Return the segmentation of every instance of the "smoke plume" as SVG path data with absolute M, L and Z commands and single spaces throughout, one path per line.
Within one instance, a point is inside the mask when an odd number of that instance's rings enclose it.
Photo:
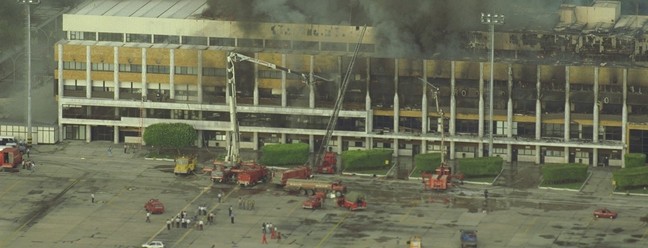
M 480 13 L 497 13 L 506 15 L 506 24 L 499 28 L 521 30 L 550 30 L 558 21 L 558 10 L 561 4 L 591 5 L 593 0 L 422 0 L 329 0 L 325 1 L 317 0 L 207 0 L 211 7 L 204 13 L 205 17 L 224 20 L 260 22 L 278 22 L 339 25 L 366 25 L 374 27 L 377 31 L 378 51 L 390 56 L 428 56 L 436 53 L 458 51 L 461 46 L 457 41 L 465 31 L 486 30 L 486 26 L 481 24 Z M 625 0 L 623 4 L 623 11 L 632 14 L 645 12 L 648 8 L 648 4 L 641 0 Z

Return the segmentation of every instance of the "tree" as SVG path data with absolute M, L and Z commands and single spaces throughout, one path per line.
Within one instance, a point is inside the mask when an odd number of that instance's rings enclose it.
M 179 149 L 193 145 L 197 137 L 196 130 L 190 125 L 182 123 L 159 123 L 148 126 L 145 130 L 143 138 L 147 145 L 149 145 L 160 148 L 170 148 L 178 150 L 179 154 Z

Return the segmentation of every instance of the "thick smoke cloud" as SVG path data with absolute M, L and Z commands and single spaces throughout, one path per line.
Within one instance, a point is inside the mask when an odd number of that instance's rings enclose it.
M 593 0 L 425 0 L 310 0 L 208 0 L 211 8 L 204 13 L 206 17 L 217 19 L 259 22 L 278 22 L 346 25 L 368 25 L 376 28 L 379 50 L 387 55 L 402 56 L 426 56 L 441 52 L 456 51 L 463 45 L 459 43 L 462 33 L 471 30 L 486 30 L 487 27 L 481 24 L 480 13 L 484 12 L 505 14 L 507 24 L 499 28 L 520 30 L 536 29 L 549 30 L 558 22 L 558 10 L 561 4 L 565 3 L 581 5 L 590 5 Z M 636 12 L 648 7 L 642 0 L 625 0 L 623 10 L 632 9 Z

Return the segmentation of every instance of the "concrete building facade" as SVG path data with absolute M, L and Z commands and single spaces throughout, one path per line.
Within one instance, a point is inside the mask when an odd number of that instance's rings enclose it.
M 230 128 L 227 100 L 226 56 L 231 52 L 236 52 L 281 66 L 334 80 L 306 84 L 299 77 L 249 62 L 237 62 L 236 71 L 241 147 L 256 150 L 267 144 L 302 142 L 318 147 L 337 95 L 338 86 L 348 66 L 362 28 L 357 26 L 235 22 L 196 18 L 206 7 L 205 1 L 179 1 L 160 1 L 155 4 L 137 1 L 97 1 L 81 6 L 63 17 L 63 30 L 68 37 L 56 45 L 55 58 L 58 64 L 55 74 L 57 84 L 60 138 L 89 141 L 137 142 L 148 125 L 163 122 L 181 122 L 194 126 L 199 133 L 198 146 L 226 147 Z M 642 121 L 648 116 L 648 107 L 641 95 L 648 85 L 648 70 L 633 63 L 580 63 L 517 59 L 518 52 L 534 51 L 533 46 L 516 46 L 511 37 L 525 35 L 515 32 L 498 32 L 496 48 L 504 55 L 494 63 L 494 155 L 503 157 L 507 161 L 528 161 L 538 163 L 579 163 L 595 165 L 623 166 L 623 155 L 628 152 L 645 152 L 643 138 L 633 139 L 629 136 L 648 137 L 648 124 Z M 338 152 L 355 149 L 392 148 L 397 157 L 442 151 L 440 129 L 444 127 L 446 149 L 449 159 L 484 156 L 488 147 L 488 117 L 486 113 L 490 65 L 484 57 L 466 58 L 405 58 L 381 56 L 373 28 L 369 26 L 362 40 L 334 137 L 329 144 Z M 445 114 L 445 126 L 441 127 L 433 93 L 427 82 L 439 87 L 439 104 Z M 488 34 L 474 31 L 475 36 Z

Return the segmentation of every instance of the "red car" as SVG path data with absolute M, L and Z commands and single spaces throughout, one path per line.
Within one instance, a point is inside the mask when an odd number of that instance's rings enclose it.
M 599 218 L 606 218 L 615 219 L 617 216 L 617 212 L 610 210 L 606 208 L 601 208 L 600 209 L 596 209 L 593 213 L 594 217 Z
M 165 209 L 164 205 L 157 199 L 150 199 L 144 206 L 145 210 L 153 214 L 160 214 L 164 213 Z

